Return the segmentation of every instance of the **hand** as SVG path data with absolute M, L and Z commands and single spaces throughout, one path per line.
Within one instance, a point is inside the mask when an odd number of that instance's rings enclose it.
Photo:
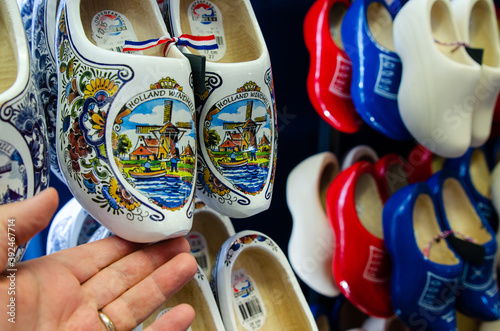
M 43 257 L 19 263 L 12 268 L 4 270 L 0 277 L 0 330 L 106 330 L 98 315 L 98 310 L 102 310 L 114 324 L 117 330 L 131 330 L 152 314 L 162 303 L 186 284 L 195 275 L 197 267 L 196 261 L 189 253 L 189 243 L 183 238 L 177 238 L 152 245 L 132 243 L 113 236 L 106 239 L 65 250 Z M 26 242 L 49 223 L 57 207 L 58 199 L 56 190 L 50 188 L 31 198 L 24 201 L 0 206 L 0 265 L 5 266 L 8 258 L 9 238 L 9 219 L 15 219 L 14 232 L 16 244 L 20 245 Z M 147 330 L 186 330 L 194 319 L 194 309 L 186 304 L 181 304 L 165 314 L 151 325 Z

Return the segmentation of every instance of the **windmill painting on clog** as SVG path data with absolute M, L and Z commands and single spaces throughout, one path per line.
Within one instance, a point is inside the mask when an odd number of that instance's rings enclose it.
M 131 241 L 150 242 L 186 235 L 192 225 L 194 188 L 196 168 L 196 138 L 190 62 L 174 47 L 167 47 L 165 55 L 160 46 L 133 52 L 121 52 L 127 41 L 142 44 L 141 40 L 174 41 L 169 36 L 155 1 L 125 1 L 107 0 L 99 3 L 81 5 L 79 1 L 62 1 L 59 8 L 56 37 L 58 78 L 57 151 L 61 170 L 71 191 L 82 206 L 96 219 L 117 235 Z
M 2 79 L 0 83 L 0 205 L 22 200 L 32 196 L 49 186 L 48 146 L 45 119 L 43 114 L 37 107 L 37 96 L 30 70 L 29 50 L 20 13 L 15 0 L 9 0 L 0 2 L 0 37 L 5 41 L 0 48 L 0 75 Z M 21 247 L 16 258 L 20 259 L 25 250 Z
M 170 0 L 170 22 L 174 36 L 178 36 L 186 33 L 199 36 L 215 34 L 219 49 L 199 52 L 189 47 L 183 48 L 184 52 L 206 56 L 205 94 L 199 97 L 200 102 L 199 125 L 198 131 L 199 141 L 199 169 L 197 177 L 197 195 L 211 208 L 230 217 L 241 218 L 251 216 L 267 209 L 270 205 L 273 187 L 277 147 L 276 110 L 273 83 L 269 54 L 250 2 L 246 0 L 230 1 L 202 1 Z

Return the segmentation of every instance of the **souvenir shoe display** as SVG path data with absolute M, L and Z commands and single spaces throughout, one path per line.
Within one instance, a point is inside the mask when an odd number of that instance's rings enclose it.
M 31 54 L 34 78 L 39 98 L 39 107 L 44 113 L 46 119 L 47 129 L 50 151 L 50 167 L 52 171 L 60 180 L 64 182 L 64 178 L 59 167 L 56 150 L 56 128 L 57 106 L 57 74 L 55 58 L 56 51 L 55 46 L 56 16 L 58 0 L 34 0 L 33 13 L 33 26 L 32 24 L 33 38 L 31 48 Z M 75 79 L 72 85 L 64 88 L 70 88 L 73 92 L 77 91 L 77 83 Z M 74 99 L 78 94 L 72 93 L 69 98 Z
M 377 131 L 392 139 L 401 140 L 408 140 L 412 138 L 402 121 L 398 107 L 397 98 L 402 69 L 400 60 L 394 49 L 393 34 L 393 19 L 385 2 L 381 0 L 363 0 L 353 2 L 346 14 L 341 29 L 341 34 L 346 52 L 352 63 L 352 69 L 351 95 L 356 110 L 364 121 Z
M 332 228 L 326 214 L 326 192 L 330 184 L 339 171 L 338 160 L 332 152 L 324 152 L 309 157 L 298 164 L 288 175 L 286 190 L 287 205 L 292 217 L 293 225 L 288 246 L 288 256 L 292 267 L 301 280 L 316 292 L 328 297 L 334 297 L 340 293 L 333 279 L 332 270 L 332 262 L 335 240 Z
M 384 204 L 391 195 L 401 188 L 409 184 L 408 167 L 405 160 L 399 155 L 394 153 L 390 153 L 381 158 L 374 166 L 379 182 L 384 184 L 380 186 Z
M 457 292 L 459 279 L 462 275 L 463 263 L 450 247 L 439 224 L 439 212 L 431 191 L 425 183 L 416 183 L 404 187 L 391 196 L 383 208 L 383 225 L 385 242 L 392 261 L 391 288 L 391 298 L 394 309 L 399 318 L 409 327 L 419 327 L 431 331 L 456 330 L 455 303 L 455 296 Z
M 32 196 L 49 186 L 48 146 L 46 125 L 43 113 L 37 106 L 38 98 L 30 71 L 30 61 L 29 50 L 19 10 L 15 0 L 0 1 L 0 36 L 4 41 L 0 49 L 0 110 L 0 204 L 4 204 L 22 200 Z M 26 245 L 17 249 L 16 259 L 20 260 L 24 252 Z
M 371 147 L 367 145 L 358 145 L 348 151 L 347 154 L 343 157 L 341 170 L 344 170 L 350 167 L 356 163 L 360 161 L 365 161 L 375 164 L 379 159 L 379 158 L 375 150 Z
M 489 223 L 492 228 L 496 232 L 498 228 L 498 216 L 492 204 L 491 197 L 491 176 L 484 150 L 479 148 L 470 148 L 462 157 L 453 159 L 446 160 L 444 167 L 453 171 L 462 179 L 470 192 L 472 201 L 474 201 L 481 214 Z
M 225 331 L 224 326 L 215 300 L 209 283 L 207 277 L 199 266 L 197 273 L 191 281 L 175 294 L 171 297 L 159 308 L 137 328 L 133 331 L 139 331 L 143 330 L 172 308 L 182 303 L 187 303 L 193 307 L 195 311 L 195 319 L 188 330 L 193 331 Z
M 418 0 L 406 2 L 394 20 L 394 46 L 401 59 L 403 67 L 401 82 L 398 94 L 398 106 L 405 126 L 416 140 L 432 152 L 444 157 L 456 158 L 464 154 L 471 145 L 472 115 L 474 108 L 469 99 L 473 97 L 481 79 L 481 66 L 470 57 L 464 48 L 452 14 L 449 0 Z
M 333 256 L 333 273 L 335 281 L 342 294 L 359 309 L 370 316 L 381 317 L 389 317 L 394 314 L 391 304 L 390 295 L 390 273 L 391 267 L 390 258 L 385 248 L 382 221 L 383 199 L 373 164 L 366 161 L 360 161 L 337 175 L 328 189 L 326 199 L 326 210 L 334 231 L 336 242 L 335 250 Z
M 440 156 L 433 153 L 422 145 L 418 144 L 411 150 L 407 157 L 408 176 L 411 182 L 414 183 L 426 181 L 428 179 L 435 173 L 443 168 L 444 163 L 446 159 Z
M 431 177 L 427 182 L 435 197 L 440 215 L 440 223 L 443 230 L 452 232 L 461 239 L 471 242 L 476 245 L 453 244 L 455 251 L 462 258 L 464 266 L 459 281 L 458 291 L 456 297 L 456 309 L 460 311 L 465 315 L 474 318 L 487 321 L 500 319 L 500 300 L 497 282 L 495 256 L 497 252 L 497 244 L 495 234 L 485 218 L 481 216 L 479 209 L 475 206 L 467 187 L 456 174 L 446 170 L 442 170 Z
M 211 268 L 216 255 L 223 243 L 230 237 L 236 233 L 229 217 L 220 214 L 206 206 L 202 201 L 195 200 L 195 209 L 193 219 L 193 224 L 191 230 L 186 236 L 191 248 L 191 253 L 196 259 L 198 264 L 206 275 L 210 275 Z
M 65 249 L 77 246 L 88 242 L 94 233 L 101 225 L 89 215 L 74 198 L 66 203 L 64 207 L 59 210 L 52 220 L 47 238 L 46 252 L 49 254 Z
M 197 197 L 204 201 L 212 209 L 231 218 L 242 218 L 251 216 L 268 209 L 271 201 L 274 178 L 277 148 L 276 109 L 272 73 L 266 45 L 249 0 L 224 1 L 220 0 L 205 1 L 177 0 L 170 0 L 169 10 L 171 28 L 175 37 L 185 34 L 200 36 L 215 35 L 219 49 L 198 51 L 190 47 L 182 47 L 183 52 L 206 56 L 205 93 L 197 96 L 197 105 L 199 112 L 199 122 L 198 134 L 199 140 L 197 186 Z
M 454 0 L 450 2 L 454 17 L 463 42 L 467 43 L 471 48 L 482 50 L 481 73 L 482 77 L 480 84 L 474 94 L 475 100 L 478 104 L 472 115 L 472 128 L 471 147 L 478 147 L 484 144 L 490 135 L 492 124 L 493 114 L 500 89 L 500 42 L 498 30 L 498 25 L 493 0 Z
M 316 0 L 308 11 L 304 23 L 304 39 L 310 58 L 307 82 L 307 88 L 309 99 L 317 113 L 332 127 L 342 132 L 351 133 L 358 131 L 363 122 L 355 110 L 350 93 L 352 64 L 345 52 L 340 31 L 343 18 L 350 4 L 348 0 Z
M 169 238 L 186 235 L 191 228 L 193 215 L 196 166 L 196 138 L 194 98 L 190 83 L 191 69 L 189 62 L 176 47 L 166 48 L 165 56 L 159 46 L 131 54 L 120 52 L 126 41 L 159 38 L 168 34 L 156 2 L 133 0 L 122 1 L 110 0 L 82 4 L 78 1 L 62 0 L 58 11 L 56 36 L 58 77 L 57 152 L 60 167 L 70 190 L 81 205 L 95 218 L 115 234 L 127 240 L 138 242 L 153 242 Z M 116 26 L 126 26 L 117 30 Z
M 243 231 L 234 235 L 225 242 L 217 256 L 212 272 L 211 283 L 226 330 L 295 330 L 299 331 L 317 330 L 316 323 L 292 270 L 285 256 L 277 244 L 271 239 L 259 232 L 253 231 Z

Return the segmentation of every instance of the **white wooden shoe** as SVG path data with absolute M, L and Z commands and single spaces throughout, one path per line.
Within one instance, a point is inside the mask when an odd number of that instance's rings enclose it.
M 471 147 L 478 147 L 484 144 L 490 135 L 492 120 L 496 102 L 500 89 L 500 42 L 494 4 L 492 0 L 452 0 L 451 7 L 461 36 L 464 42 L 468 43 L 473 48 L 478 48 L 484 50 L 481 67 L 481 80 L 477 88 L 472 96 L 477 104 L 477 108 L 472 115 L 472 126 Z
M 379 160 L 379 156 L 374 149 L 367 145 L 358 145 L 353 148 L 347 152 L 342 161 L 342 165 L 341 170 L 345 170 L 354 164 L 359 161 L 367 161 L 374 164 Z
M 297 165 L 290 173 L 287 180 L 286 193 L 287 204 L 292 216 L 293 225 L 288 246 L 288 254 L 291 266 L 302 281 L 315 291 L 327 297 L 334 297 L 340 293 L 333 279 L 332 270 L 332 264 L 335 241 L 333 230 L 327 217 L 325 207 L 327 189 L 340 170 L 336 156 L 330 152 L 324 152 L 309 157 Z

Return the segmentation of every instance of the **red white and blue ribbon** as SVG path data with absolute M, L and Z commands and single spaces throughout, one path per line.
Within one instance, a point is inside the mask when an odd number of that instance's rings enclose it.
M 164 36 L 157 39 L 152 39 L 144 41 L 130 41 L 126 40 L 123 48 L 123 52 L 140 51 L 161 45 L 165 44 L 164 54 L 166 54 L 172 45 L 184 46 L 188 46 L 198 50 L 211 50 L 219 48 L 214 35 L 204 36 L 196 36 L 185 34 L 178 37 L 172 37 Z

